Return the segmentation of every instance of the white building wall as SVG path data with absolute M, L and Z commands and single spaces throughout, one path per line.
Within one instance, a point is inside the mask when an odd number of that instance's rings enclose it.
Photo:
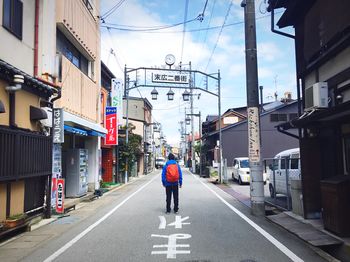
M 35 0 L 27 0 L 23 1 L 23 16 L 22 41 L 20 40 L 14 35 L 8 31 L 2 26 L 3 16 L 3 2 L 4 1 L 0 0 L 0 37 L 1 41 L 0 48 L 0 58 L 28 74 L 33 75 L 34 67 L 33 69 L 34 61 L 34 34 Z
M 100 173 L 99 172 L 99 156 L 100 142 L 100 138 L 98 137 L 88 137 L 85 143 L 85 148 L 88 149 L 88 191 L 93 192 L 94 190 L 99 188 Z

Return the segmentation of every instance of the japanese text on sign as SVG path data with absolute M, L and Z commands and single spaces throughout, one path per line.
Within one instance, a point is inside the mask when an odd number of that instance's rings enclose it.
M 106 107 L 106 128 L 108 132 L 105 139 L 105 144 L 108 145 L 118 145 L 118 137 L 117 118 L 117 107 Z
M 185 84 L 189 84 L 189 75 L 187 74 L 183 74 L 165 73 L 159 73 L 161 74 L 156 73 L 152 73 L 152 82 L 167 83 Z
M 61 108 L 54 108 L 53 111 L 53 143 L 64 143 L 64 127 L 63 112 Z
M 57 187 L 56 208 L 56 212 L 59 213 L 63 213 L 64 211 L 64 179 L 57 179 Z
M 251 162 L 259 162 L 260 160 L 260 141 L 259 128 L 260 130 L 259 123 L 259 110 L 256 106 L 252 108 L 248 108 L 248 133 L 249 131 L 248 138 L 249 139 L 248 148 L 249 158 Z

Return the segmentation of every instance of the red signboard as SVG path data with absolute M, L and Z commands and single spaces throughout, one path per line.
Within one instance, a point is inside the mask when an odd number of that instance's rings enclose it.
M 61 179 L 57 179 L 57 188 L 56 205 L 56 212 L 59 213 L 64 213 L 64 190 L 65 180 L 60 178 Z
M 106 119 L 105 126 L 108 132 L 105 138 L 105 144 L 108 145 L 118 145 L 118 137 L 117 118 L 117 107 L 106 107 Z

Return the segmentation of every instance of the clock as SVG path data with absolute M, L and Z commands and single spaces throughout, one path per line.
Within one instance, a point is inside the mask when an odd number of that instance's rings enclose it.
M 175 56 L 171 54 L 167 54 L 169 55 L 166 55 L 165 59 L 165 63 L 170 66 L 174 64 L 175 62 Z

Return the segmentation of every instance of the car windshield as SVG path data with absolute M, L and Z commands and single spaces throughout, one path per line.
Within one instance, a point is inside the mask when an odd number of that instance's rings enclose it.
M 249 168 L 249 160 L 241 160 L 240 163 L 241 168 Z

